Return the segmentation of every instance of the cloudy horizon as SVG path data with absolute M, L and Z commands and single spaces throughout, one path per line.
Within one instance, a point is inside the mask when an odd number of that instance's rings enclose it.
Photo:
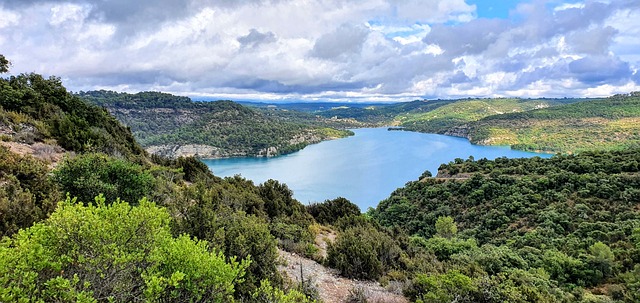
M 105 89 L 125 92 L 160 91 L 200 99 L 342 101 L 406 101 L 420 99 L 483 97 L 598 97 L 640 90 L 640 2 L 632 0 L 543 1 L 437 0 L 187 0 L 137 0 L 3 0 L 0 4 L 0 53 L 12 62 L 11 73 L 33 72 L 61 77 L 65 86 L 72 91 Z

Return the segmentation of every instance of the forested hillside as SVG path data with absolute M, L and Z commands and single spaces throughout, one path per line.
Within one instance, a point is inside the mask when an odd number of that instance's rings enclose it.
M 253 156 L 272 156 L 289 153 L 303 148 L 307 145 L 329 139 L 351 135 L 349 131 L 333 129 L 324 125 L 305 123 L 299 119 L 287 119 L 279 115 L 270 115 L 254 110 L 231 101 L 203 102 L 192 102 L 189 98 L 156 92 L 143 92 L 135 94 L 119 93 L 107 91 L 93 91 L 91 92 L 80 92 L 78 96 L 90 102 L 106 108 L 119 120 L 130 128 L 134 135 L 147 150 L 157 154 L 175 157 L 186 154 L 207 157 Z
M 138 144 L 130 132 L 105 110 L 99 107 L 89 105 L 79 98 L 68 93 L 58 77 L 45 78 L 38 74 L 32 73 L 15 76 L 0 80 L 0 133 L 3 141 L 12 141 L 32 144 L 36 142 L 50 143 L 54 145 L 58 144 L 65 149 L 80 152 L 101 152 L 124 155 L 128 158 L 144 156 L 145 152 Z
M 630 147 L 639 147 L 640 134 L 640 94 L 636 93 L 620 94 L 608 98 L 594 99 L 518 99 L 500 98 L 416 101 L 400 104 L 374 106 L 363 108 L 341 108 L 322 111 L 317 114 L 329 117 L 334 116 L 343 119 L 350 119 L 374 125 L 389 125 L 400 126 L 403 130 L 443 134 L 468 138 L 473 144 L 490 145 L 509 145 L 514 149 L 533 151 L 572 153 L 593 150 L 618 150 Z
M 402 230 L 412 236 L 411 241 L 424 248 L 434 258 L 428 275 L 419 274 L 413 279 L 418 288 L 411 294 L 426 301 L 439 301 L 435 298 L 457 298 L 457 302 L 471 302 L 486 301 L 488 292 L 505 302 L 559 302 L 563 301 L 602 302 L 638 302 L 640 291 L 640 152 L 636 149 L 616 152 L 584 152 L 576 156 L 556 156 L 549 159 L 533 158 L 529 159 L 459 160 L 441 166 L 435 179 L 427 172 L 421 180 L 415 181 L 396 191 L 369 214 L 385 227 Z

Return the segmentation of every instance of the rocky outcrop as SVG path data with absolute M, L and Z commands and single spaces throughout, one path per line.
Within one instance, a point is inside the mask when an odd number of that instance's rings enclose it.
M 451 128 L 444 132 L 444 135 L 458 137 L 466 138 L 470 140 L 471 140 L 470 135 L 469 136 L 470 129 L 468 125 L 467 124 L 463 124 L 463 125 L 456 126 Z
M 279 155 L 278 149 L 275 147 L 268 147 L 270 148 L 261 149 L 258 154 L 257 156 L 260 157 L 273 157 Z
M 150 153 L 170 158 L 186 157 L 193 156 L 203 158 L 219 158 L 231 156 L 226 153 L 222 152 L 219 148 L 212 146 L 208 145 L 190 144 L 185 145 L 167 145 L 151 146 L 145 149 Z

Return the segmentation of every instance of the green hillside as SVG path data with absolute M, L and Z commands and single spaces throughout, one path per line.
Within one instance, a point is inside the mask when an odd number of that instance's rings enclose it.
M 576 99 L 516 99 L 499 98 L 495 99 L 481 99 L 459 100 L 426 112 L 409 112 L 400 114 L 394 118 L 399 125 L 404 127 L 408 130 L 432 133 L 443 133 L 453 127 L 476 121 L 489 116 L 499 115 L 518 112 L 523 112 L 535 109 L 546 108 L 572 102 L 576 102 Z
M 470 138 L 472 143 L 494 145 L 511 145 L 513 149 L 530 150 L 537 150 L 557 152 L 579 152 L 591 150 L 608 150 L 621 149 L 640 146 L 640 94 L 632 93 L 628 95 L 618 95 L 604 99 L 590 100 L 577 103 L 525 112 L 492 116 L 470 123 L 461 130 Z
M 204 145 L 215 149 L 215 157 L 239 156 L 276 155 L 289 153 L 303 148 L 309 144 L 333 138 L 349 136 L 351 132 L 329 128 L 325 125 L 313 125 L 296 120 L 292 121 L 249 108 L 230 101 L 204 102 L 192 102 L 189 98 L 156 92 L 144 92 L 135 94 L 119 93 L 107 91 L 91 91 L 77 94 L 89 102 L 105 107 L 119 120 L 130 128 L 137 139 L 144 147 L 165 146 L 171 147 L 192 144 Z
M 339 108 L 320 112 L 322 116 L 350 119 L 374 125 L 392 125 L 401 126 L 404 130 L 451 135 L 468 138 L 473 144 L 490 145 L 509 145 L 514 149 L 537 151 L 572 153 L 593 150 L 613 150 L 639 146 L 640 132 L 640 96 L 637 92 L 626 95 L 620 95 L 599 99 L 520 99 L 506 98 L 417 101 L 397 104 L 374 106 L 366 108 Z
M 504 302 L 638 302 L 640 292 L 640 150 L 628 150 L 617 152 L 585 152 L 577 156 L 556 156 L 550 159 L 533 158 L 529 159 L 459 160 L 441 166 L 436 178 L 426 176 L 422 180 L 411 182 L 393 193 L 369 214 L 385 227 L 402 230 L 413 236 L 411 240 L 434 255 L 432 266 L 425 276 L 418 275 L 414 282 L 420 285 L 415 293 L 418 298 L 446 298 L 448 292 L 466 302 L 485 302 L 487 292 L 492 292 Z M 455 279 L 458 287 L 450 288 L 444 283 L 445 279 Z

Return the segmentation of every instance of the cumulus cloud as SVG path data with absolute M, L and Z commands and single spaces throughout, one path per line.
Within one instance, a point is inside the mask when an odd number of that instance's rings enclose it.
M 305 0 L 189 0 L 185 1 L 163 0 L 6 0 L 0 3 L 0 51 L 13 62 L 12 72 L 35 72 L 61 76 L 71 90 L 109 89 L 129 91 L 158 90 L 200 97 L 206 96 L 236 99 L 267 98 L 365 100 L 404 100 L 477 96 L 594 96 L 640 89 L 640 2 L 633 0 L 589 0 L 565 2 L 560 1 L 524 0 L 504 19 L 478 18 L 475 7 L 464 0 Z

